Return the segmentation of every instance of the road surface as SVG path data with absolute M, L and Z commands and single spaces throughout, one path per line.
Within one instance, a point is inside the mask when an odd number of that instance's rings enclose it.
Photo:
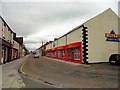
M 54 87 L 63 88 L 118 88 L 118 82 L 120 79 L 118 77 L 119 72 L 120 68 L 119 66 L 112 66 L 107 63 L 98 64 L 82 65 L 75 65 L 69 64 L 62 62 L 58 62 L 60 61 L 50 59 L 43 57 L 37 58 L 33 58 L 31 54 L 27 59 L 23 66 L 22 70 L 27 74 L 27 76 L 34 79 L 42 82 L 46 84 L 50 85 Z M 44 88 L 44 87 L 45 86 L 41 87 Z M 27 83 L 27 80 L 26 81 Z

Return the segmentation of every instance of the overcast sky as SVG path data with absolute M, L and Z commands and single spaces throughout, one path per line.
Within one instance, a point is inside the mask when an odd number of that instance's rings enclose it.
M 57 38 L 63 35 L 71 30 L 76 27 L 80 25 L 86 21 L 99 14 L 109 8 L 111 8 L 117 15 L 118 11 L 118 1 L 120 0 L 99 0 L 101 1 L 95 0 L 48 0 L 50 1 L 46 0 L 42 1 L 43 0 L 36 0 L 29 2 L 26 0 L 20 0 L 22 1 L 16 0 L 2 0 L 2 16 L 11 28 L 17 35 L 17 36 L 21 36 L 24 37 L 24 43 L 29 50 L 34 50 L 41 46 L 41 42 L 43 41 L 44 43 L 51 40 L 54 40 L 54 38 Z

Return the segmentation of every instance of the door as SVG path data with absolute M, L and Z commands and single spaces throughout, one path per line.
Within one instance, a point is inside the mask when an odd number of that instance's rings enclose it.
M 4 62 L 5 56 L 4 52 L 5 54 L 4 47 L 3 45 L 2 47 L 2 53 L 1 62 L 3 65 Z
M 8 59 L 7 57 L 8 60 L 6 61 L 10 62 L 11 60 L 12 48 L 10 47 L 8 47 L 8 52 L 7 53 Z
M 2 50 L 2 54 L 1 61 L 2 65 L 4 62 L 4 50 Z

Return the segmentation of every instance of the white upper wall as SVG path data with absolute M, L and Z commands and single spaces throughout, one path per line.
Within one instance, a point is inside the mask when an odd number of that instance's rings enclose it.
M 64 36 L 58 39 L 58 46 L 62 46 L 66 45 L 66 36 Z
M 69 44 L 77 42 L 82 42 L 82 28 L 78 28 L 78 29 L 72 32 L 67 35 L 67 44 Z
M 52 47 L 52 43 L 48 43 L 50 44 L 46 45 L 46 49 L 51 49 Z
M 108 62 L 109 58 L 109 56 L 113 53 L 118 53 L 118 42 L 110 42 L 106 41 L 105 33 L 110 33 L 113 29 L 117 35 L 118 33 L 118 16 L 110 9 L 108 9 L 108 10 L 99 15 L 92 19 L 86 22 L 85 25 L 86 26 L 88 27 L 88 54 L 89 62 Z
M 58 40 L 55 40 L 55 41 L 50 44 L 52 44 L 52 48 L 58 47 Z

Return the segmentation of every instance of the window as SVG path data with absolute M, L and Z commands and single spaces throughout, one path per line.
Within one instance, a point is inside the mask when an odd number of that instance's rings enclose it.
M 6 24 L 4 24 L 3 29 L 3 37 L 5 40 L 5 32 Z
M 2 36 L 4 40 L 5 38 L 5 30 L 3 28 L 2 32 Z
M 62 58 L 64 58 L 64 50 L 62 50 Z
M 48 52 L 47 51 L 46 56 L 50 56 L 50 52 Z
M 58 58 L 62 57 L 61 56 L 61 51 L 59 49 L 58 54 Z
M 72 59 L 72 53 L 73 49 L 67 49 L 67 55 L 68 59 Z
M 80 60 L 80 48 L 75 48 L 74 51 L 74 60 Z
M 64 58 L 65 55 L 64 50 L 59 50 L 58 53 L 58 58 Z
M 55 43 L 53 43 L 53 47 L 55 47 Z
M 67 55 L 68 59 L 80 60 L 80 48 L 70 48 L 72 49 L 67 49 Z
M 54 50 L 52 53 L 52 57 L 55 58 L 56 56 L 56 52 Z
M 4 46 L 2 46 L 2 57 L 4 57 Z

